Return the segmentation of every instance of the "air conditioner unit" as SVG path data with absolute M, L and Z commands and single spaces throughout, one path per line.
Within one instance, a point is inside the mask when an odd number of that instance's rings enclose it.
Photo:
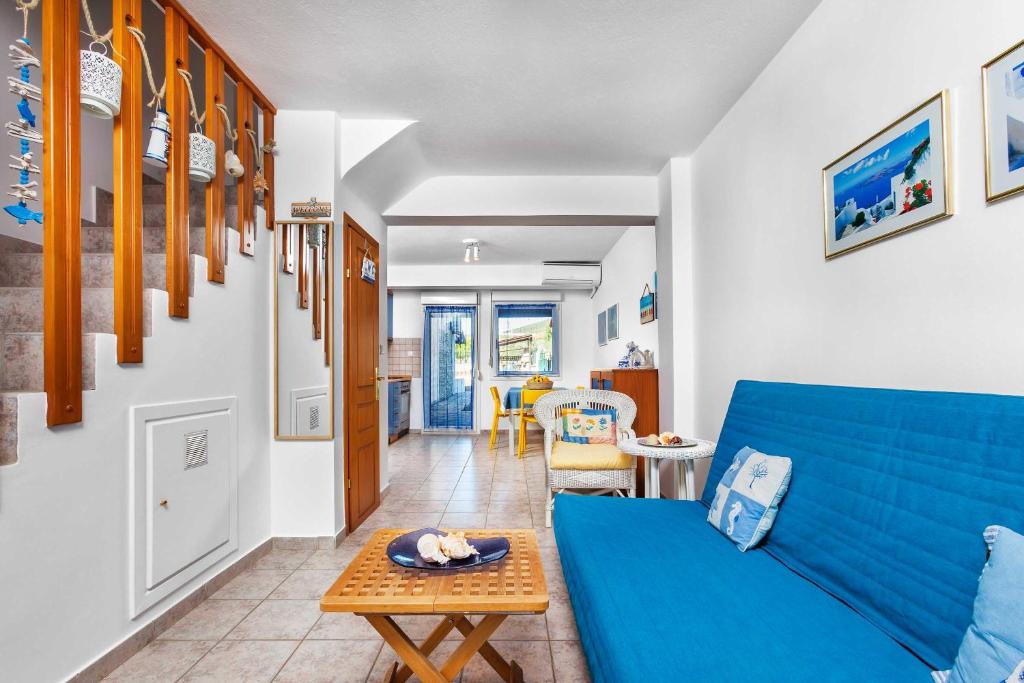
M 560 262 L 544 262 L 542 269 L 542 286 L 566 289 L 595 289 L 601 284 L 602 268 L 600 263 L 584 262 L 558 261 Z

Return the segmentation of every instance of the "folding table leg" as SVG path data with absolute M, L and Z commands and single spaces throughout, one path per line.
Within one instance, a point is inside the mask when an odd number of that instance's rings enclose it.
M 417 674 L 423 683 L 448 683 L 455 677 L 451 675 L 446 675 L 439 671 L 398 626 L 391 617 L 379 615 L 365 615 L 368 621 L 380 634 L 412 671 Z
M 430 634 L 424 642 L 419 646 L 419 650 L 426 656 L 429 656 L 452 630 L 456 627 L 457 620 L 465 617 L 457 616 L 446 616 Z M 394 683 L 403 683 L 413 674 L 412 670 L 407 664 L 397 671 L 394 677 Z
M 508 616 L 503 614 L 492 614 L 484 617 L 476 627 L 470 626 L 468 632 L 463 630 L 464 626 L 460 622 L 456 624 L 466 637 L 440 669 L 447 680 L 452 680 L 461 671 L 476 652 L 480 651 L 482 655 L 485 647 L 490 648 L 491 656 L 484 655 L 485 658 L 505 680 L 509 680 L 510 675 L 508 665 L 505 660 L 486 642 Z M 494 664 L 499 660 L 504 667 L 500 668 Z

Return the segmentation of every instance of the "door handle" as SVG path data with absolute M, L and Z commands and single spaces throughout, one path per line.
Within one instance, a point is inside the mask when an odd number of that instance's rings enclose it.
M 375 395 L 375 399 L 379 401 L 380 397 L 379 385 L 380 381 L 387 379 L 385 376 L 379 375 L 379 367 L 375 367 L 374 373 Z

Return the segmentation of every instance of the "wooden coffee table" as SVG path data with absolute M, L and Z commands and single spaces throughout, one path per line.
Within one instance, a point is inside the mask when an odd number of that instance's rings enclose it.
M 505 529 L 465 530 L 467 538 L 508 537 L 511 543 L 510 553 L 502 560 L 470 569 L 436 571 L 403 568 L 390 561 L 385 550 L 392 539 L 411 530 L 401 529 L 381 529 L 376 532 L 321 599 L 321 611 L 350 612 L 365 617 L 405 663 L 400 669 L 397 662 L 390 667 L 384 680 L 388 683 L 405 681 L 414 673 L 425 683 L 442 683 L 454 680 L 477 651 L 505 681 L 523 681 L 522 670 L 515 662 L 507 662 L 488 641 L 504 620 L 512 614 L 544 614 L 549 604 L 545 579 L 535 532 L 531 529 Z M 440 615 L 444 618 L 418 647 L 394 621 L 393 615 Z M 427 658 L 453 629 L 458 629 L 465 638 L 439 669 Z M 475 626 L 466 615 L 483 615 Z

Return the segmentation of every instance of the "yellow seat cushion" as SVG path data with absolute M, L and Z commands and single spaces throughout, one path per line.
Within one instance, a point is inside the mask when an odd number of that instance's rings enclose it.
M 600 470 L 613 470 L 630 469 L 634 466 L 632 456 L 624 453 L 614 444 L 583 444 L 560 441 L 555 441 L 552 447 L 550 468 L 555 469 Z

